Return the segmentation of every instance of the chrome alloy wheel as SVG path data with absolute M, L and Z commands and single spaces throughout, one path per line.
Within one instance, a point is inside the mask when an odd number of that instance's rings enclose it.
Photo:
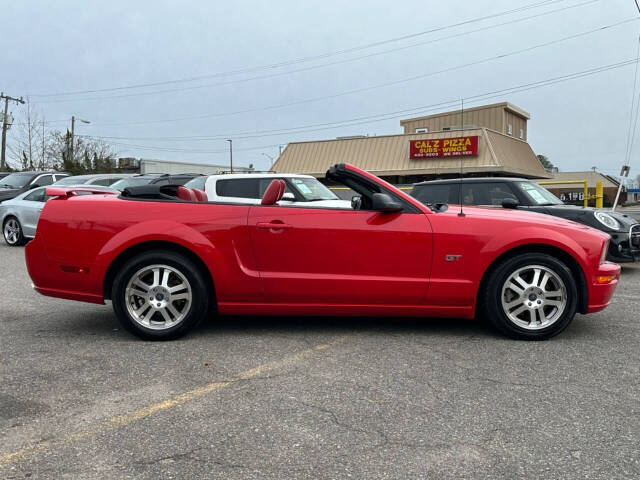
M 20 236 L 21 228 L 19 222 L 15 218 L 11 218 L 7 220 L 4 226 L 4 237 L 7 243 L 12 245 L 18 242 Z
M 503 285 L 501 295 L 501 304 L 504 312 L 512 323 L 527 330 L 540 330 L 548 327 L 557 321 L 562 315 L 568 303 L 566 287 L 561 278 L 550 268 L 540 265 L 529 265 L 517 270 L 510 275 Z
M 173 267 L 166 265 L 157 264 L 147 266 L 137 271 L 131 278 L 127 285 L 125 292 L 125 299 L 128 313 L 135 322 L 146 328 L 156 330 L 166 330 L 182 322 L 189 312 L 192 304 L 192 290 L 188 280 L 182 273 Z

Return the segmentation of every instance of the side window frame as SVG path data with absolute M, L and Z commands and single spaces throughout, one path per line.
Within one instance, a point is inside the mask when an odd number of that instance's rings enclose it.
M 50 185 L 54 183 L 55 182 L 54 175 L 52 174 L 41 174 L 35 179 L 31 181 L 29 185 L 37 185 L 37 187 L 41 187 Z M 49 176 L 50 182 L 45 184 L 39 184 L 40 180 L 45 178 Z

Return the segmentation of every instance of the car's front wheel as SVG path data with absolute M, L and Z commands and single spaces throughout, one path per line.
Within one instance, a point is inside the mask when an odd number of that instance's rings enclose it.
M 526 253 L 507 259 L 495 267 L 486 282 L 482 302 L 486 318 L 501 332 L 513 338 L 531 340 L 543 340 L 558 334 L 567 327 L 575 315 L 578 302 L 578 291 L 571 271 L 564 262 L 553 256 L 541 253 Z
M 19 221 L 16 217 L 8 217 L 5 221 L 3 225 L 3 233 L 5 241 L 9 246 L 20 246 L 26 244 L 26 239 L 23 233 L 22 227 Z
M 199 267 L 189 258 L 179 253 L 169 251 L 157 250 L 142 254 L 127 262 L 115 277 L 112 292 L 112 301 L 114 310 L 121 324 L 128 330 L 141 338 L 149 340 L 168 340 L 181 337 L 203 320 L 208 311 L 210 293 Z

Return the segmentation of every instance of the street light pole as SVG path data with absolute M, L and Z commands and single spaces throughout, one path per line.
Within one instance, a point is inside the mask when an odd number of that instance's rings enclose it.
M 229 141 L 230 155 L 230 173 L 233 174 L 233 163 L 232 144 L 232 139 L 227 139 L 228 143 Z
M 274 161 L 274 157 L 265 153 L 262 153 L 262 155 L 270 159 L 271 163 L 271 165 L 269 171 L 271 171 L 273 166 Z

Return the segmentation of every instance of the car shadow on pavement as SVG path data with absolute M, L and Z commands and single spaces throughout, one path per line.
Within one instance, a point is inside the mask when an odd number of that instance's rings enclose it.
M 185 336 L 183 340 L 221 335 L 261 336 L 290 334 L 297 335 L 302 334 L 339 335 L 362 332 L 378 334 L 401 335 L 418 335 L 453 338 L 476 336 L 491 338 L 503 338 L 483 321 L 470 319 L 448 318 L 365 317 L 277 316 L 221 316 L 207 319 L 199 326 Z M 76 315 L 66 315 L 63 321 L 55 322 L 55 325 L 43 324 L 32 333 L 38 336 L 91 337 L 117 337 L 119 341 L 141 341 L 125 330 L 116 319 L 110 307 L 103 310 L 95 311 L 89 315 L 80 312 Z
M 293 317 L 273 316 L 222 316 L 208 320 L 192 334 L 211 336 L 223 333 L 227 335 L 236 333 L 257 335 L 278 333 L 333 334 L 340 334 L 361 332 L 387 334 L 440 336 L 447 337 L 466 337 L 470 335 L 477 335 L 490 337 L 499 336 L 483 321 L 453 318 L 417 318 L 395 317 L 347 317 L 297 316 Z

